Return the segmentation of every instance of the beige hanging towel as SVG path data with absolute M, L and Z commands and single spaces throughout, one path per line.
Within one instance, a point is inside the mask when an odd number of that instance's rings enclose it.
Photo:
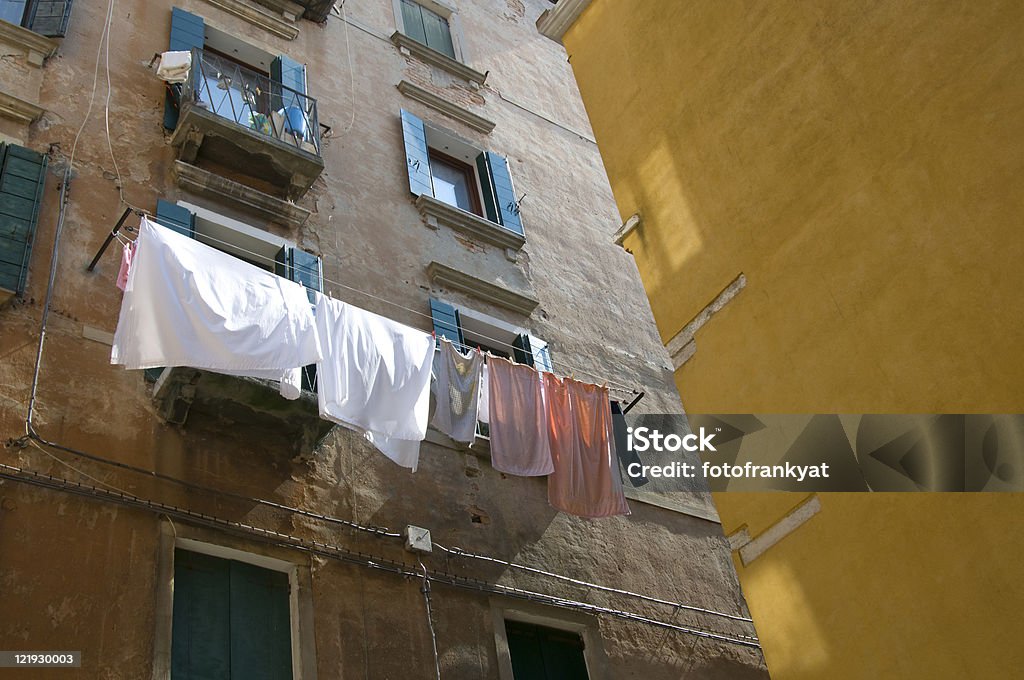
M 547 406 L 551 453 L 554 469 L 548 480 L 549 503 L 558 510 L 582 517 L 595 518 L 630 514 L 623 490 L 613 446 L 614 441 L 608 388 L 576 381 L 570 378 L 560 379 L 552 373 L 543 373 L 545 398 Z
M 545 404 L 540 374 L 530 366 L 515 364 L 505 359 L 493 356 L 488 358 L 489 410 L 489 425 L 492 466 L 498 471 L 520 476 L 541 476 L 550 474 L 553 470 L 551 457 Z

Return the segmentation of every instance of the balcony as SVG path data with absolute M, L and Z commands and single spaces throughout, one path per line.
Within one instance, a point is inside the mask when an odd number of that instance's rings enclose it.
M 294 200 L 305 194 L 324 168 L 320 150 L 320 132 L 316 100 L 262 74 L 210 53 L 195 48 L 188 80 L 175 92 L 179 110 L 179 118 L 171 142 L 179 149 L 179 159 L 187 163 L 214 169 L 231 179 L 269 194 Z
M 336 4 L 336 0 L 255 0 L 260 4 L 295 20 L 301 15 L 311 21 L 320 23 L 326 21 L 330 13 L 332 6 Z

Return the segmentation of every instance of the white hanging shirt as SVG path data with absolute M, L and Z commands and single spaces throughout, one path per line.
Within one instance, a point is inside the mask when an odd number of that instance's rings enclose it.
M 322 358 L 314 317 L 304 287 L 143 218 L 112 347 L 111 362 L 131 369 L 184 366 L 232 374 L 279 379 Z
M 469 355 L 462 355 L 448 339 L 442 338 L 434 359 L 434 380 L 433 385 L 436 406 L 431 425 L 457 442 L 471 443 L 475 439 L 481 383 L 481 375 L 484 364 L 483 354 L 479 351 L 471 351 Z
M 321 417 L 362 432 L 376 447 L 397 464 L 415 470 L 418 464 L 419 442 L 425 438 L 428 418 L 430 381 L 434 342 L 431 335 L 326 296 L 318 295 L 316 321 L 323 344 L 323 359 L 317 366 L 318 393 Z

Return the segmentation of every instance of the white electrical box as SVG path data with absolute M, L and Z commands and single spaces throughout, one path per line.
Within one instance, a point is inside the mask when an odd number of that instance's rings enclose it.
M 405 546 L 407 550 L 415 552 L 428 553 L 432 553 L 432 546 L 430 533 L 428 529 L 410 525 L 406 527 L 406 541 Z

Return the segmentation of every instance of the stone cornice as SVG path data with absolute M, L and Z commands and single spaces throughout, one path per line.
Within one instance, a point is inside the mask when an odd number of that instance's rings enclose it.
M 30 30 L 0 19 L 0 42 L 4 42 L 24 49 L 28 57 L 29 63 L 37 67 L 41 67 L 45 59 L 54 55 L 60 44 L 55 40 L 38 34 Z
M 438 67 L 466 80 L 470 83 L 482 87 L 488 74 L 482 73 L 427 46 L 412 39 L 396 30 L 390 37 L 391 41 L 398 47 L 407 51 L 422 61 Z
M 481 132 L 488 134 L 493 130 L 496 124 L 491 121 L 405 80 L 401 80 L 397 86 L 398 90 L 404 95 L 410 98 L 421 102 L 432 108 Z
M 175 162 L 174 171 L 179 186 L 194 193 L 229 202 L 273 221 L 296 227 L 304 223 L 310 215 L 310 211 L 295 204 L 278 198 L 179 160 Z
M 5 92 L 0 91 L 0 115 L 18 121 L 26 123 L 31 123 L 40 117 L 43 113 L 44 109 L 33 103 L 27 101 Z
M 261 7 L 250 4 L 244 0 L 205 0 L 210 4 L 220 8 L 226 12 L 238 17 L 275 35 L 290 40 L 294 39 L 298 34 L 298 29 L 293 22 L 289 22 L 280 16 L 272 13 Z
M 486 219 L 447 204 L 431 196 L 424 194 L 417 198 L 415 204 L 428 225 L 432 228 L 443 226 L 462 232 L 485 242 L 507 249 L 518 251 L 526 244 L 524 237 Z
M 460 292 L 470 296 L 493 304 L 523 315 L 528 317 L 538 305 L 539 301 L 527 295 L 510 290 L 486 280 L 477 278 L 466 273 L 432 260 L 426 270 L 432 283 L 448 290 Z
M 591 0 L 560 0 L 555 7 L 544 11 L 536 22 L 537 28 L 542 35 L 560 43 L 565 33 L 589 5 Z

